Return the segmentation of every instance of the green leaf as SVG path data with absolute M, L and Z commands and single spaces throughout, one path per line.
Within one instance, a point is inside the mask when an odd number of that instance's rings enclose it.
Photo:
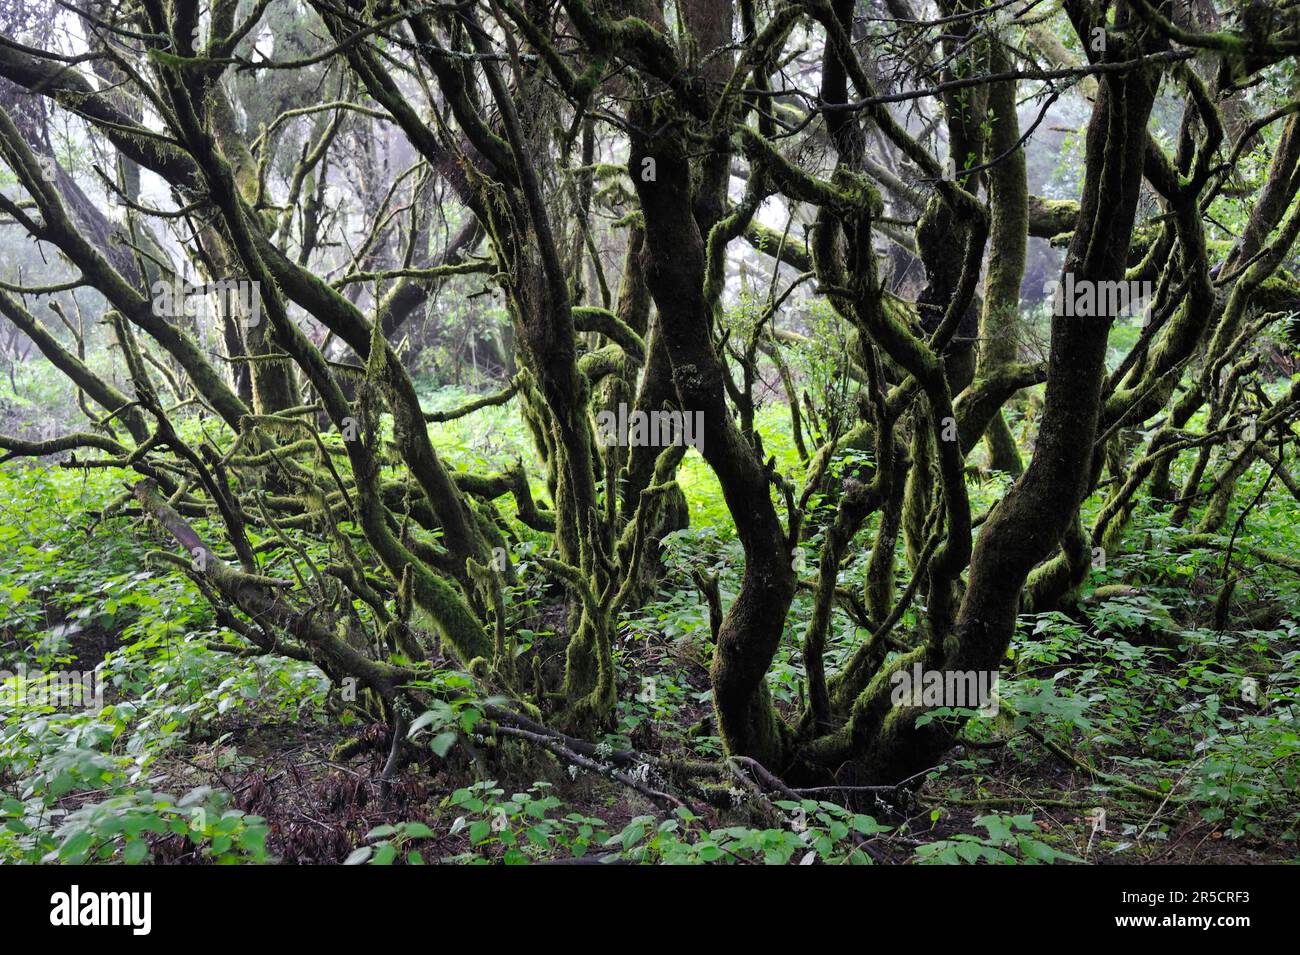
M 429 726 L 445 715 L 434 710 L 430 710 L 425 712 L 418 717 L 411 723 L 407 733 L 408 738 L 413 736 L 419 731 Z
M 123 861 L 129 865 L 139 864 L 145 860 L 149 854 L 148 845 L 142 840 L 135 839 L 127 841 L 123 851 Z
M 91 846 L 92 836 L 87 830 L 80 830 L 67 838 L 59 848 L 58 855 L 61 861 L 79 860 Z

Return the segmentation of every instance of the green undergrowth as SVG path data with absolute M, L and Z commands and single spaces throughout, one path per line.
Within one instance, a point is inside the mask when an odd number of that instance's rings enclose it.
M 735 780 L 722 781 L 730 807 L 665 810 L 591 768 L 556 765 L 545 779 L 456 757 L 483 744 L 482 708 L 468 677 L 449 668 L 426 675 L 445 703 L 411 722 L 410 737 L 448 771 L 427 784 L 432 808 L 426 818 L 381 825 L 356 842 L 352 863 L 533 862 L 562 857 L 645 863 L 1013 863 L 1177 860 L 1182 857 L 1294 859 L 1300 786 L 1300 583 L 1294 571 L 1240 551 L 1226 599 L 1222 552 L 1232 538 L 1285 555 L 1296 551 L 1295 503 L 1277 484 L 1237 527 L 1237 509 L 1220 532 L 1192 548 L 1164 511 L 1140 499 L 1122 550 L 1095 564 L 1082 588 L 1062 611 L 1024 618 L 999 675 L 1000 711 L 970 720 L 946 762 L 886 800 L 830 790 L 765 802 Z M 266 820 L 239 810 L 221 787 L 177 785 L 164 768 L 202 744 L 224 743 L 227 719 L 320 725 L 341 742 L 356 730 L 356 718 L 315 667 L 275 656 L 222 652 L 236 644 L 184 575 L 146 555 L 173 546 L 136 515 L 99 517 L 131 476 L 106 469 L 80 470 L 39 462 L 0 466 L 0 670 L 8 670 L 0 716 L 0 862 L 148 862 L 165 842 L 212 862 L 269 861 Z M 680 468 L 692 522 L 663 541 L 659 595 L 619 618 L 615 651 L 620 686 L 615 726 L 599 746 L 711 761 L 724 757 L 712 718 L 708 673 L 713 651 L 707 606 L 694 581 L 716 575 L 724 607 L 737 592 L 743 561 L 715 477 L 693 451 Z M 525 460 L 539 500 L 545 492 L 513 403 L 430 429 L 450 467 L 488 473 Z M 522 581 L 509 595 L 511 620 L 520 652 L 558 635 L 532 619 L 550 600 L 529 568 L 540 538 L 520 528 L 514 550 Z M 811 598 L 800 590 L 767 681 L 778 707 L 791 718 L 803 703 L 803 633 Z M 766 404 L 756 420 L 778 468 L 797 484 L 804 478 L 783 406 Z M 42 686 L 43 673 L 92 672 L 102 705 L 69 705 Z M 792 559 L 802 577 L 813 578 L 829 502 L 813 499 L 805 539 Z M 833 674 L 868 633 L 837 608 L 825 658 Z M 1007 491 L 1009 478 L 973 469 L 968 483 L 975 513 L 989 508 Z M 868 555 L 865 548 L 846 559 L 839 582 L 860 587 Z M 456 407 L 469 393 L 446 389 L 424 395 L 426 409 Z M 1243 478 L 1239 500 L 1252 500 L 1268 476 L 1259 465 Z M 832 477 L 871 461 L 844 448 L 832 462 Z M 268 546 L 268 574 L 289 576 L 289 553 Z M 916 635 L 921 607 L 912 607 L 895 630 L 903 642 Z M 258 758 L 235 747 L 235 760 L 256 767 Z M 308 553 L 320 543 L 293 534 Z M 200 534 L 219 530 L 196 518 Z

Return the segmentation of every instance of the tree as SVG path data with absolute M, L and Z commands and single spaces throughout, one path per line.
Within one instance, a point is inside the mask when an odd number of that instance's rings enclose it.
M 572 742 L 607 725 L 618 693 L 612 646 L 621 614 L 648 596 L 659 539 L 685 522 L 677 476 L 689 421 L 702 422 L 692 441 L 718 480 L 745 556 L 739 591 L 726 607 L 702 579 L 716 612 L 711 679 L 718 727 L 727 750 L 789 778 L 897 782 L 935 763 L 961 730 L 894 692 L 899 673 L 997 671 L 1022 609 L 1059 607 L 1083 582 L 1097 553 L 1117 548 L 1142 487 L 1170 500 L 1180 520 L 1205 498 L 1199 529 L 1209 533 L 1226 521 L 1239 477 L 1258 459 L 1280 466 L 1299 391 L 1271 401 L 1256 384 L 1251 341 L 1295 300 L 1284 272 L 1297 232 L 1296 104 L 1271 81 L 1300 47 L 1300 22 L 1280 8 L 1227 27 L 1195 28 L 1167 3 L 1065 1 L 1048 21 L 995 4 L 940 1 L 933 17 L 891 0 L 882 9 L 848 0 L 487 2 L 450 5 L 143 1 L 77 11 L 78 39 L 65 51 L 0 38 L 7 107 L 0 114 L 0 154 L 19 184 L 0 204 L 10 223 L 64 258 L 66 278 L 41 287 L 7 282 L 0 309 L 103 412 L 86 430 L 41 441 L 2 439 L 11 456 L 96 450 L 65 464 L 136 471 L 132 497 L 185 551 L 168 555 L 254 647 L 316 661 L 333 679 L 360 679 L 399 732 L 428 691 L 410 688 L 438 638 L 461 660 L 506 726 Z M 518 397 L 543 466 L 546 506 L 536 502 L 524 467 L 491 476 L 449 470 L 430 438 L 425 413 L 399 349 L 403 324 L 440 286 L 481 275 L 504 291 L 518 370 L 503 390 L 449 416 Z M 784 357 L 806 337 L 776 324 L 787 302 L 824 302 L 848 341 L 838 367 L 854 386 L 853 426 L 814 447 L 802 487 L 777 470 L 753 415 L 765 375 L 780 380 L 801 442 L 800 406 L 818 416 Z M 502 583 L 515 579 L 505 546 L 515 530 L 494 503 L 509 495 L 521 522 L 551 540 L 536 569 L 568 594 L 562 676 L 517 653 Z M 130 393 L 105 380 L 50 332 L 25 303 L 77 288 L 96 292 L 128 373 Z M 1031 194 L 1026 145 L 1059 99 L 1081 97 L 1090 110 L 1078 201 Z M 40 94 L 55 114 L 76 116 L 85 142 L 115 155 L 117 178 L 95 168 L 119 212 L 108 215 L 15 112 L 16 92 Z M 1062 288 L 1097 293 L 1088 309 L 1058 293 L 1045 358 L 1032 355 L 1021 296 L 1030 237 L 1063 243 Z M 807 695 L 800 713 L 781 712 L 767 690 L 774 653 L 792 625 L 802 633 Z M 989 514 L 973 516 L 965 482 L 982 440 L 1015 482 Z M 364 186 L 364 229 L 329 213 L 331 178 L 350 165 L 386 180 Z M 1112 332 L 1132 282 L 1151 290 L 1146 324 L 1118 365 L 1106 365 Z M 259 538 L 293 550 L 300 534 L 329 546 L 331 562 L 295 561 L 296 583 L 268 576 Z M 189 269 L 216 295 L 226 370 L 199 346 Z M 769 291 L 747 326 L 727 326 L 728 306 L 750 261 L 770 274 Z M 660 441 L 607 440 L 597 421 L 629 412 L 674 422 Z M 1044 385 L 1024 471 L 1006 416 L 1010 401 Z M 1237 242 L 1209 213 L 1229 188 L 1255 196 Z M 828 673 L 827 642 L 837 612 L 870 632 Z M 1237 160 L 1284 125 L 1262 182 L 1242 174 Z M 868 540 L 872 555 L 861 587 L 841 583 L 844 559 Z M 868 451 L 870 464 L 841 475 L 831 464 L 847 444 Z M 1170 462 L 1191 451 L 1196 463 L 1180 494 L 1170 488 Z M 385 172 L 373 144 L 414 157 L 409 173 Z M 284 101 L 269 107 L 248 79 L 278 78 Z M 806 579 L 794 557 L 817 535 L 817 575 Z M 219 437 L 185 427 L 193 413 L 225 423 Z M 217 517 L 222 541 L 204 540 L 192 520 Z M 791 619 L 799 587 L 813 593 L 808 620 Z M 1161 109 L 1177 117 L 1172 149 L 1158 135 Z M 902 285 L 913 266 L 925 277 L 913 301 Z M 161 182 L 165 199 L 140 187 L 141 170 Z M 1021 123 L 1022 97 L 1035 100 L 1033 121 Z M 308 82 L 335 97 L 312 103 Z M 883 250 L 904 267 L 882 270 Z

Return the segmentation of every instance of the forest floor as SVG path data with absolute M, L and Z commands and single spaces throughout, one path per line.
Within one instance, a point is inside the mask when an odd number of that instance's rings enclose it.
M 234 809 L 266 820 L 268 856 L 283 863 L 340 864 L 379 827 L 415 823 L 429 828 L 418 844 L 424 859 L 500 859 L 506 845 L 472 841 L 467 826 L 455 827 L 460 811 L 447 805 L 449 796 L 477 778 L 491 778 L 506 791 L 525 791 L 540 779 L 549 783 L 566 812 L 600 820 L 610 834 L 625 829 L 635 818 L 663 815 L 655 804 L 617 782 L 590 773 L 573 780 L 558 762 L 520 746 L 480 749 L 468 757 L 440 759 L 430 753 L 409 762 L 386 783 L 382 777 L 391 738 L 383 723 L 353 724 L 344 754 L 337 724 L 288 718 L 254 704 L 231 709 L 195 727 L 151 765 L 151 786 L 169 792 L 210 788 L 229 792 Z M 904 864 L 915 860 L 919 845 L 990 847 L 997 844 L 986 821 L 1000 813 L 1031 817 L 1033 838 L 1093 864 L 1258 864 L 1296 861 L 1289 833 L 1260 828 L 1238 833 L 1175 799 L 1150 799 L 1102 782 L 1023 732 L 1001 741 L 958 746 L 944 766 L 896 792 L 857 798 L 848 790 L 838 796 L 888 829 L 861 841 L 875 862 Z M 664 663 L 656 679 L 689 688 L 695 697 L 675 710 L 673 721 L 636 721 L 626 741 L 651 757 L 691 755 L 679 727 L 708 727 L 707 673 L 697 660 L 682 666 L 667 640 L 624 649 L 623 662 L 639 650 L 638 674 Z M 121 644 L 121 634 L 90 626 L 68 641 L 77 670 L 91 668 Z M 208 852 L 185 835 L 167 832 L 151 840 L 153 862 L 187 864 L 208 862 Z M 752 827 L 759 831 L 772 820 L 756 805 L 724 811 L 697 804 L 705 828 Z M 68 811 L 84 803 L 81 794 L 70 794 L 55 806 Z M 609 855 L 593 846 L 588 862 Z M 1111 758 L 1139 756 L 1138 746 Z M 1097 810 L 1105 808 L 1105 822 L 1099 826 Z
M 0 669 L 98 670 L 104 706 L 69 710 L 26 699 L 0 706 L 0 862 L 563 862 L 570 861 L 899 863 L 1062 862 L 1157 864 L 1293 862 L 1300 858 L 1300 577 L 1286 566 L 1242 554 L 1225 597 L 1221 548 L 1191 549 L 1163 511 L 1144 502 L 1134 517 L 1128 548 L 1094 572 L 1070 608 L 1023 618 L 1000 678 L 998 715 L 971 721 L 942 764 L 893 791 L 860 793 L 833 779 L 793 800 L 772 791 L 758 797 L 740 775 L 717 779 L 713 803 L 679 788 L 690 808 L 668 809 L 603 773 L 568 765 L 530 745 L 493 741 L 470 692 L 411 735 L 414 755 L 383 780 L 391 743 L 387 726 L 345 702 L 315 667 L 281 657 L 245 655 L 186 578 L 148 556 L 168 543 L 137 516 L 100 513 L 124 492 L 121 475 L 34 462 L 0 466 Z M 664 541 L 662 582 L 655 598 L 621 618 L 616 644 L 620 703 L 602 747 L 726 764 L 710 718 L 708 611 L 694 584 L 695 573 L 718 574 L 724 603 L 733 595 L 741 561 L 716 484 L 692 455 L 682 469 L 693 525 Z M 564 612 L 553 591 L 525 582 L 515 594 L 514 640 L 554 668 L 562 654 Z M 772 697 L 787 715 L 799 707 L 804 677 L 800 650 L 808 603 L 800 596 L 768 678 Z M 1295 502 L 1270 499 L 1245 520 L 1239 537 L 1272 554 L 1296 551 Z M 517 436 L 494 424 L 472 439 L 452 431 L 440 443 L 482 464 L 515 454 Z M 826 657 L 833 671 L 865 634 L 837 615 Z M 1005 477 L 975 477 L 971 486 L 976 507 L 987 507 L 1006 487 Z M 471 684 L 447 663 L 429 674 L 446 690 Z M 845 568 L 844 581 L 861 580 L 861 557 Z M 899 632 L 912 632 L 918 621 L 909 610 Z
M 388 753 L 388 727 L 377 723 L 361 728 L 358 751 L 340 759 L 338 733 L 328 727 L 287 720 L 259 721 L 254 711 L 221 716 L 154 767 L 162 788 L 222 787 L 233 794 L 235 807 L 268 820 L 270 854 L 285 863 L 339 864 L 377 827 L 402 822 L 422 822 L 438 835 L 421 843 L 427 858 L 467 857 L 474 849 L 464 829 L 451 835 L 445 799 L 474 776 L 474 765 L 444 764 L 433 758 L 410 763 L 385 786 L 381 776 Z M 912 862 L 916 845 L 964 839 L 987 840 L 989 834 L 977 821 L 996 810 L 1030 813 L 1044 840 L 1094 864 L 1258 864 L 1296 861 L 1295 847 L 1275 834 L 1240 835 L 1181 806 L 1096 788 L 1091 776 L 1024 738 L 1027 744 L 954 750 L 952 759 L 968 765 L 945 767 L 919 785 L 857 803 L 856 808 L 905 834 L 881 833 L 868 842 L 876 862 Z M 549 779 L 567 810 L 602 820 L 615 832 L 635 818 L 659 811 L 653 803 L 616 782 L 591 776 L 571 781 L 557 764 L 525 758 L 526 771 L 510 763 L 524 753 L 486 757 L 482 770 L 524 789 L 534 781 L 528 773 Z M 174 863 L 202 861 L 202 850 L 179 836 L 167 835 L 155 847 L 155 861 Z M 702 807 L 708 826 L 763 825 L 761 812 L 724 812 Z M 680 747 L 656 733 L 640 733 L 641 752 L 656 756 L 680 753 Z M 1105 829 L 1096 828 L 1097 807 L 1106 807 Z M 700 703 L 690 715 L 705 718 L 708 707 Z M 1139 832 L 1126 846 L 1115 834 Z M 1145 835 L 1155 832 L 1162 837 L 1146 843 Z

